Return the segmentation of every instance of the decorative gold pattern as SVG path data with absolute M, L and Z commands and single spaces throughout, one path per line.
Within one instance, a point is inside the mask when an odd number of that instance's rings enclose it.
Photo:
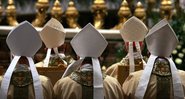
M 66 16 L 67 24 L 68 24 L 70 28 L 81 28 L 77 22 L 79 14 L 77 9 L 76 8 L 73 0 L 70 0 L 69 5 L 68 3 L 68 7 L 65 14 L 66 14 Z
M 167 59 L 160 57 L 159 57 L 155 60 L 154 67 L 152 73 L 154 75 L 156 75 L 157 90 L 157 94 L 156 99 L 171 99 L 170 97 L 170 93 L 171 94 L 173 89 L 170 87 L 172 83 L 172 76 L 170 68 L 170 65 Z
M 28 91 L 29 93 L 28 86 L 32 84 L 33 84 L 33 80 L 32 78 L 31 71 L 29 70 L 27 65 L 23 64 L 18 64 L 12 75 L 11 82 L 10 81 L 11 85 L 15 86 L 14 87 L 14 92 L 13 90 L 14 94 L 14 99 L 28 99 Z
M 170 0 L 162 0 L 161 3 L 160 9 L 160 13 L 162 17 L 163 18 L 167 18 L 165 19 L 170 20 L 173 14 L 172 12 L 173 6 L 172 5 L 172 1 Z
M 0 23 L 2 21 L 2 17 L 3 9 L 1 0 L 0 1 Z
M 103 28 L 104 23 L 104 19 L 107 14 L 107 9 L 105 3 L 105 1 L 103 0 L 94 0 L 92 7 L 92 11 L 94 14 L 94 24 L 95 28 L 99 29 Z
M 41 27 L 45 24 L 47 15 L 46 14 L 47 11 L 49 7 L 49 3 L 48 0 L 38 0 L 37 4 L 36 2 L 37 13 L 36 18 L 32 23 L 34 26 Z
M 14 3 L 14 1 L 12 0 L 8 0 L 8 6 L 6 8 L 7 21 L 9 25 L 14 26 L 18 25 L 18 23 L 16 19 L 16 9 Z
M 70 76 L 70 78 L 82 85 L 87 86 L 93 86 L 93 72 L 91 71 L 85 71 L 81 72 L 83 71 L 80 72 L 77 71 L 73 72 Z
M 154 65 L 153 72 L 152 73 L 159 76 L 171 76 L 171 72 L 170 68 L 169 63 L 166 59 L 162 58 L 157 58 Z
M 22 66 L 22 68 L 18 69 L 17 69 L 13 72 L 11 80 L 11 84 L 13 84 L 15 86 L 20 87 L 24 87 L 29 85 L 33 83 L 32 74 L 31 76 L 31 71 L 27 69 L 28 65 L 27 67 L 24 63 L 24 65 L 20 64 L 17 66 Z
M 86 86 L 90 86 L 88 87 L 93 86 L 93 71 L 76 71 L 74 72 L 70 75 L 70 78 L 80 84 Z M 104 73 L 102 74 L 103 78 L 101 79 L 105 79 L 106 75 Z

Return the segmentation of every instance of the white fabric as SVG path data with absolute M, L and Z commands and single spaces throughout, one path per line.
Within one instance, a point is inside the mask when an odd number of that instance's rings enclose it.
M 43 90 L 41 82 L 39 78 L 39 75 L 37 71 L 32 58 L 31 57 L 27 57 L 29 64 L 32 75 L 34 88 L 35 95 L 35 99 L 44 99 L 43 92 Z
M 93 69 L 92 65 L 90 64 L 85 64 L 81 66 L 80 69 L 82 71 L 92 71 Z
M 143 57 L 141 53 L 141 50 L 139 42 L 135 42 L 136 48 L 137 51 L 142 59 L 143 59 Z
M 93 93 L 93 99 L 104 99 L 103 84 L 103 80 L 100 64 L 98 58 L 92 58 L 93 68 L 93 88 L 94 86 Z
M 155 60 L 157 57 L 158 56 L 151 55 L 150 56 L 147 63 L 142 75 L 139 81 L 138 87 L 137 87 L 135 95 L 135 99 L 143 99 L 148 85 L 150 78 L 153 67 L 153 65 L 155 61 Z
M 155 59 L 159 56 L 150 55 L 149 59 L 148 60 L 147 64 L 141 77 L 137 88 L 136 91 L 135 95 L 135 99 L 143 99 L 146 91 L 147 89 L 148 84 L 150 79 L 151 73 L 152 75 L 152 70 L 154 65 Z M 177 73 L 178 72 L 176 67 L 172 59 L 173 58 L 167 58 L 170 63 L 170 65 L 172 76 L 173 87 L 174 95 L 174 99 L 184 99 L 184 94 L 183 89 L 180 78 Z
M 143 59 L 143 57 L 141 53 L 141 50 L 139 42 L 135 42 L 137 52 L 138 52 L 142 60 L 143 64 L 143 70 L 145 68 L 146 64 L 146 63 Z
M 48 67 L 50 59 L 51 54 L 51 50 L 53 49 L 55 54 L 56 55 L 61 58 L 64 58 L 66 56 L 62 53 L 59 53 L 58 50 L 57 46 L 56 48 L 50 48 L 47 49 L 47 53 L 45 59 L 44 58 L 44 63 L 43 67 Z M 67 66 L 67 62 L 63 61 L 65 65 L 66 64 Z
M 7 95 L 9 86 L 10 85 L 11 77 L 15 67 L 16 67 L 16 65 L 21 56 L 14 56 L 14 57 L 7 70 L 4 75 L 1 85 L 0 93 L 1 99 L 7 99 Z
M 129 73 L 131 73 L 135 71 L 135 65 L 134 61 L 133 48 L 133 42 L 129 42 L 129 52 L 128 50 L 129 56 L 129 67 L 130 65 Z
M 66 69 L 62 76 L 62 78 L 63 78 L 71 74 L 71 73 L 79 68 L 81 63 L 82 63 L 84 59 L 80 59 L 76 61 L 73 61 Z
M 15 68 L 17 63 L 21 56 L 14 56 L 14 57 L 7 70 L 5 74 L 4 75 L 1 85 L 0 93 L 1 99 L 7 99 L 8 88 L 9 88 L 10 83 L 13 71 L 14 71 L 14 67 Z M 31 71 L 33 80 L 34 88 L 35 95 L 35 99 L 44 99 L 42 89 L 41 81 L 40 81 L 38 73 L 36 69 L 32 58 L 31 57 L 27 57 Z
M 184 99 L 184 95 L 183 88 L 181 82 L 181 80 L 178 74 L 178 71 L 172 59 L 173 58 L 168 58 L 168 60 L 170 63 L 171 70 L 173 83 L 174 98 L 175 99 Z
M 59 54 L 57 46 L 56 48 L 53 48 L 53 49 L 56 55 L 57 54 L 58 55 Z
M 43 67 L 48 67 L 50 57 L 51 53 L 51 49 L 49 47 L 47 50 L 46 58 L 44 59 L 44 63 Z

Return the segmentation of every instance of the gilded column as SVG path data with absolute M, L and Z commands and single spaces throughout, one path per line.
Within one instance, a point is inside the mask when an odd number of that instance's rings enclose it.
M 69 5 L 68 3 L 68 7 L 65 14 L 66 14 L 66 18 L 67 24 L 68 24 L 70 28 L 80 28 L 79 24 L 77 22 L 79 14 L 77 9 L 76 8 L 73 0 L 70 0 Z
M 51 10 L 51 15 L 52 17 L 57 19 L 57 20 L 61 21 L 63 10 L 62 12 L 62 8 L 59 0 L 55 0 L 54 4 Z
M 34 26 L 41 27 L 45 24 L 47 15 L 46 13 L 49 7 L 49 3 L 48 0 L 38 0 L 36 4 L 37 12 L 36 18 L 32 23 Z
M 173 14 L 172 11 L 173 10 L 172 1 L 170 0 L 162 0 L 160 6 L 160 13 L 162 18 L 167 18 L 165 19 L 170 20 Z
M 2 4 L 1 0 L 0 1 L 0 23 L 2 20 L 2 15 L 3 11 Z
M 14 1 L 12 0 L 8 0 L 8 6 L 6 7 L 6 11 L 7 21 L 9 25 L 14 26 L 18 25 L 18 23 L 16 17 L 16 8 L 14 4 Z
M 94 24 L 95 28 L 99 29 L 102 28 L 103 28 L 104 23 L 104 19 L 107 14 L 107 9 L 105 3 L 105 1 L 103 0 L 94 0 L 92 7 L 92 11 L 94 14 Z

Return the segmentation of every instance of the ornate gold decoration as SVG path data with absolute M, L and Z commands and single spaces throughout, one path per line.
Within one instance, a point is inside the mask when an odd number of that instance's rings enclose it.
M 81 84 L 82 85 L 87 86 L 91 87 L 89 86 L 93 86 L 93 72 L 91 71 L 77 71 L 73 72 L 70 76 L 70 78 L 77 82 Z
M 138 2 L 136 6 L 135 13 L 134 11 L 134 16 L 138 17 L 140 20 L 144 21 L 146 17 L 146 12 L 141 2 Z
M 65 14 L 66 14 L 66 16 L 67 24 L 68 24 L 70 28 L 80 28 L 79 24 L 77 22 L 79 14 L 78 11 L 75 6 L 73 0 L 69 0 L 71 1 L 69 2 L 67 10 Z
M 94 14 L 94 24 L 95 28 L 99 29 L 102 28 L 103 28 L 104 20 L 104 18 L 107 14 L 107 9 L 105 3 L 105 1 L 103 0 L 94 0 L 92 7 L 92 11 Z
M 126 0 L 123 0 L 123 1 L 120 8 L 118 12 L 119 20 L 118 26 L 117 24 L 113 29 L 120 29 L 125 21 L 128 19 L 131 14 L 131 12 L 128 4 Z
M 33 25 L 38 27 L 42 27 L 46 21 L 46 16 L 47 18 L 46 11 L 47 11 L 49 7 L 49 3 L 48 0 L 38 0 L 38 2 L 36 4 L 37 12 L 38 12 L 36 16 L 36 18 L 32 23 Z
M 2 15 L 3 11 L 2 4 L 1 0 L 0 1 L 0 23 L 2 20 Z
M 52 17 L 57 19 L 57 20 L 61 21 L 62 13 L 63 13 L 61 5 L 59 0 L 55 0 L 54 4 L 51 10 L 51 15 Z
M 14 26 L 18 25 L 18 23 L 16 19 L 16 9 L 14 3 L 14 1 L 12 0 L 8 0 L 8 7 L 7 5 L 6 10 L 7 20 L 9 25 Z
M 154 67 L 152 71 L 152 76 L 156 75 L 154 76 L 156 76 L 157 92 L 157 97 L 155 98 L 160 99 L 170 99 L 171 96 L 169 95 L 171 94 L 173 89 L 172 90 L 171 84 L 172 86 L 172 74 L 170 69 L 170 65 L 169 61 L 165 58 L 161 57 L 160 57 L 156 58 L 156 59 L 154 63 Z
M 160 13 L 162 17 L 163 18 L 167 18 L 165 19 L 170 20 L 172 16 L 172 9 L 173 9 L 172 5 L 172 1 L 170 0 L 162 0 L 161 3 L 160 9 Z

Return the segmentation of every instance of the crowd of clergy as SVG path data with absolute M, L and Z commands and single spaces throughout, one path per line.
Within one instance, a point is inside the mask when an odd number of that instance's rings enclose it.
M 62 25 L 58 20 L 51 18 L 45 25 L 39 33 L 29 22 L 25 21 L 21 23 L 12 30 L 9 33 L 7 37 L 6 42 L 13 56 L 10 64 L 4 75 L 0 76 L 0 99 L 184 99 L 185 91 L 185 72 L 177 69 L 171 55 L 172 52 L 176 47 L 179 42 L 175 33 L 166 19 L 160 21 L 149 30 L 142 21 L 133 16 L 124 23 L 120 31 L 120 33 L 125 43 L 127 54 L 120 62 L 114 64 L 107 69 L 106 72 L 102 72 L 99 58 L 106 48 L 108 43 L 102 34 L 96 29 L 90 23 L 83 27 L 80 32 L 75 35 L 70 42 L 71 45 L 79 59 L 69 63 L 63 59 L 66 57 L 64 53 L 59 52 L 58 48 L 64 44 L 66 33 Z M 56 83 L 52 83 L 51 78 L 46 76 L 40 75 L 37 70 L 37 67 L 48 68 L 53 58 L 51 57 L 58 57 L 67 68 L 66 69 L 60 78 Z M 47 49 L 46 56 L 44 60 L 38 63 L 34 63 L 33 57 L 42 45 L 42 41 Z M 147 60 L 143 60 L 142 51 L 146 45 L 150 55 Z M 123 69 L 128 67 L 127 74 Z M 138 69 L 138 63 L 141 68 L 142 69 Z

